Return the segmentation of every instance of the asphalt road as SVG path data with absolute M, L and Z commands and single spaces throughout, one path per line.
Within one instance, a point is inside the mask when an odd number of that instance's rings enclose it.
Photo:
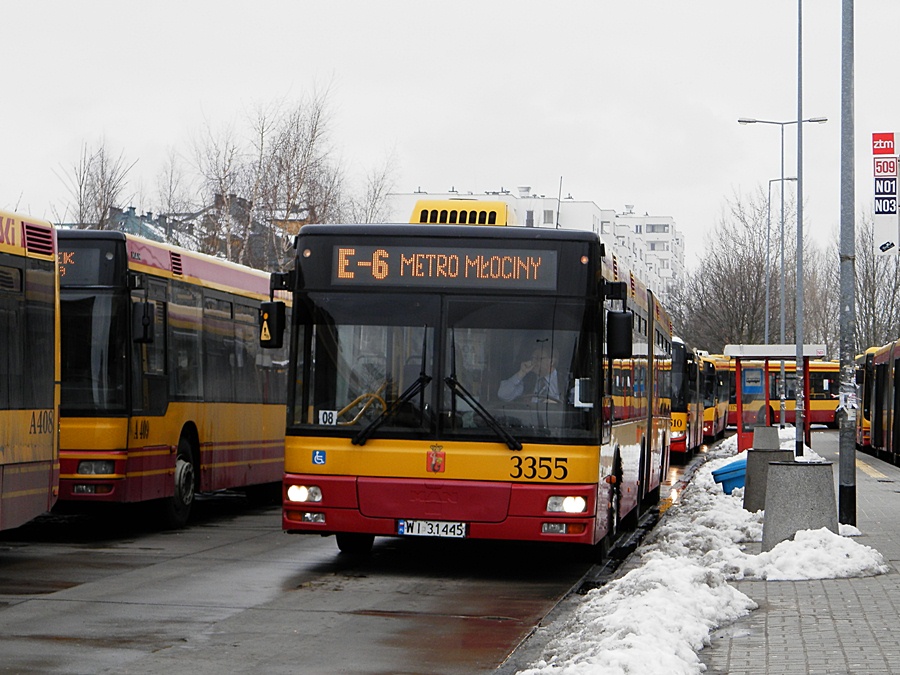
M 333 538 L 285 535 L 281 530 L 278 507 L 254 508 L 239 494 L 222 494 L 201 499 L 191 524 L 181 531 L 159 531 L 139 526 L 139 513 L 130 511 L 104 516 L 44 516 L 26 527 L 0 534 L 0 672 L 31 673 L 312 673 L 480 673 L 494 670 L 590 569 L 590 563 L 572 549 L 501 543 L 377 539 L 372 556 L 354 560 L 338 553 Z

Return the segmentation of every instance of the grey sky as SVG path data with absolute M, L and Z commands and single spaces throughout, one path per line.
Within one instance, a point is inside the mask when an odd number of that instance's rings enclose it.
M 357 179 L 394 152 L 397 191 L 484 191 L 530 184 L 536 192 L 555 196 L 562 176 L 564 193 L 618 210 L 634 203 L 636 212 L 673 216 L 695 251 L 712 232 L 728 197 L 751 193 L 780 175 L 780 139 L 778 126 L 738 126 L 738 116 L 784 121 L 797 118 L 797 3 L 789 0 L 693 0 L 493 1 L 277 1 L 50 2 L 13 0 L 4 4 L 5 103 L 0 127 L 4 159 L 0 172 L 0 206 L 51 218 L 68 197 L 59 176 L 77 160 L 81 144 L 103 142 L 136 164 L 131 189 L 149 195 L 170 147 L 184 150 L 205 125 L 250 129 L 245 119 L 261 103 L 298 98 L 314 86 L 330 86 L 334 141 L 350 173 Z M 806 0 L 804 7 L 804 116 L 828 116 L 826 125 L 806 125 L 804 147 L 806 212 L 809 236 L 829 240 L 839 225 L 840 0 Z M 900 3 L 895 0 L 856 1 L 856 118 L 857 209 L 871 209 L 873 186 L 870 141 L 872 131 L 900 131 L 900 103 L 894 70 Z M 796 127 L 786 127 L 786 175 L 796 175 Z

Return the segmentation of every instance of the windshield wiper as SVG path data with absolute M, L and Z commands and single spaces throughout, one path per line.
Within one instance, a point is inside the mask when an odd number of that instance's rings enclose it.
M 455 373 L 445 378 L 445 383 L 450 387 L 452 391 L 472 407 L 485 421 L 492 430 L 505 442 L 509 449 L 518 451 L 522 449 L 522 443 L 515 438 L 510 432 L 503 428 L 498 421 L 488 410 L 483 407 L 471 393 L 466 390 L 460 382 L 456 379 Z
M 521 450 L 523 446 L 510 432 L 503 428 L 495 417 L 486 409 L 480 403 L 457 379 L 456 372 L 455 330 L 451 330 L 451 374 L 443 380 L 454 393 L 471 406 L 497 435 L 504 441 L 511 450 Z
M 370 436 L 385 422 L 399 411 L 403 405 L 408 402 L 415 396 L 422 391 L 427 384 L 431 382 L 432 377 L 422 372 L 416 380 L 389 406 L 376 418 L 368 425 L 357 433 L 351 440 L 353 445 L 364 445 Z
M 384 409 L 381 414 L 355 435 L 350 441 L 355 445 L 364 445 L 371 435 L 383 424 L 392 417 L 407 403 L 418 394 L 434 379 L 425 372 L 425 361 L 427 346 L 427 326 L 425 326 L 425 334 L 423 338 L 423 344 L 421 368 L 418 378 L 389 406 Z M 424 410 L 424 405 L 419 407 Z

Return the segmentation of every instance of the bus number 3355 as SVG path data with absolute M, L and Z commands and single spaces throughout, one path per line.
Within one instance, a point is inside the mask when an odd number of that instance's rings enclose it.
M 568 477 L 567 458 L 559 458 L 524 456 L 510 456 L 513 466 L 510 477 L 514 479 L 534 479 L 547 480 L 551 478 L 558 480 L 564 480 Z

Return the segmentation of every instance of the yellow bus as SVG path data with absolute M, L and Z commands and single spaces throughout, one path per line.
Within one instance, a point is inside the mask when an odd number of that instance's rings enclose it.
M 694 349 L 689 346 L 679 337 L 673 337 L 671 368 L 671 439 L 670 444 L 673 457 L 680 453 L 682 459 L 690 457 L 703 442 L 703 402 L 701 395 L 700 361 Z
M 57 498 L 59 468 L 57 418 L 59 398 L 59 345 L 58 280 L 56 269 L 56 235 L 50 223 L 14 213 L 0 212 L 0 328 L 3 348 L 0 354 L 0 529 L 14 528 L 51 509 Z
M 60 462 L 60 501 L 88 503 L 132 503 L 156 500 L 162 522 L 171 527 L 181 527 L 188 519 L 196 492 L 245 487 L 249 492 L 264 492 L 267 484 L 280 481 L 283 466 L 285 374 L 286 353 L 260 351 L 258 339 L 259 303 L 269 297 L 269 274 L 186 250 L 113 231 L 59 230 L 62 334 L 61 349 L 62 372 Z
M 660 487 L 668 469 L 670 413 L 663 363 L 671 358 L 671 325 L 662 305 L 637 279 L 615 280 L 596 233 L 539 228 L 447 224 L 308 225 L 298 235 L 294 271 L 273 276 L 273 287 L 293 292 L 293 314 L 282 524 L 286 532 L 334 535 L 342 552 L 365 553 L 376 536 L 460 538 L 562 542 L 592 546 L 601 554 L 611 540 L 659 501 Z M 614 360 L 631 386 L 627 406 L 614 406 L 611 383 Z M 278 335 L 277 302 L 263 306 L 263 334 Z
M 869 347 L 865 352 L 856 356 L 856 380 L 858 395 L 858 409 L 856 415 L 856 444 L 859 449 L 866 450 L 871 449 L 871 426 L 873 402 L 875 397 L 875 376 L 874 357 L 884 348 L 878 347 Z
M 727 426 L 729 399 L 728 375 L 727 370 L 718 366 L 719 362 L 724 359 L 724 356 L 701 353 L 699 359 L 701 386 L 701 395 L 703 403 L 703 436 L 705 441 L 710 442 L 723 437 Z
M 826 425 L 836 429 L 839 424 L 838 414 L 840 366 L 839 361 L 809 360 L 809 376 L 806 413 L 811 424 Z M 780 420 L 780 362 L 772 360 L 768 363 L 769 405 L 769 419 L 772 424 L 778 424 Z M 762 424 L 766 421 L 765 390 L 760 394 L 744 394 L 743 407 L 745 425 Z M 796 395 L 796 367 L 794 361 L 785 361 L 785 422 L 792 425 L 795 421 Z M 736 425 L 736 410 L 734 382 L 735 376 L 734 359 L 725 361 L 730 380 L 731 402 L 729 406 L 729 425 Z M 745 371 L 749 370 L 758 373 L 757 377 L 762 379 L 766 364 L 762 361 L 747 361 L 742 366 Z

